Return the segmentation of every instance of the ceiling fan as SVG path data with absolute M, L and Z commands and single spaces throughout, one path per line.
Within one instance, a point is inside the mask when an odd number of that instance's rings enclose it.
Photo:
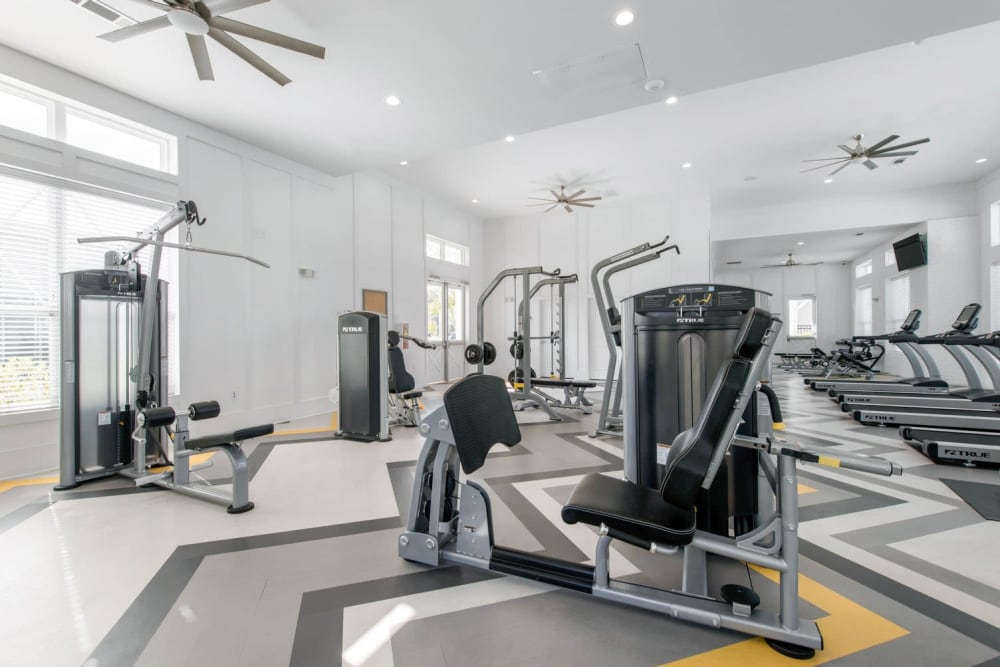
M 565 186 L 560 186 L 559 194 L 554 190 L 548 190 L 553 198 L 528 197 L 529 199 L 538 201 L 543 203 L 534 203 L 526 205 L 528 206 L 547 206 L 544 212 L 547 212 L 561 205 L 568 213 L 572 213 L 574 206 L 592 208 L 596 205 L 586 202 L 592 202 L 601 200 L 602 196 L 581 197 L 587 190 L 581 189 L 570 195 L 566 195 Z
M 772 264 L 762 265 L 761 268 L 785 268 L 799 266 L 815 266 L 823 263 L 822 261 L 816 262 L 798 262 L 793 259 L 792 253 L 788 253 L 788 258 L 783 262 L 776 264 Z
M 200 80 L 215 80 L 204 37 L 207 35 L 281 86 L 291 82 L 289 78 L 230 35 L 232 33 L 322 59 L 326 56 L 324 47 L 221 16 L 212 10 L 202 0 L 133 0 L 163 11 L 164 15 L 103 34 L 98 37 L 111 42 L 116 42 L 167 27 L 172 26 L 185 33 L 197 73 Z M 229 12 L 265 3 L 270 0 L 230 0 L 218 6 L 218 12 Z
M 805 170 L 801 173 L 827 168 L 840 165 L 828 175 L 835 175 L 851 164 L 861 163 L 870 170 L 878 169 L 878 164 L 873 160 L 880 158 L 898 158 L 897 163 L 911 156 L 916 155 L 917 151 L 903 151 L 899 150 L 930 142 L 929 137 L 892 146 L 888 145 L 899 139 L 899 135 L 891 135 L 869 147 L 864 147 L 861 143 L 865 135 L 859 133 L 852 137 L 857 144 L 852 148 L 842 144 L 837 146 L 847 154 L 846 156 L 820 159 L 806 160 L 802 162 L 824 162 L 825 164 Z

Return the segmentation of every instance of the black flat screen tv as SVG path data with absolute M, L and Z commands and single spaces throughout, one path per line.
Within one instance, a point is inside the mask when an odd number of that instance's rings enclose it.
M 893 243 L 893 249 L 896 260 L 897 270 L 902 271 L 926 265 L 927 263 L 927 255 L 925 243 L 923 237 L 919 234 L 915 234 Z

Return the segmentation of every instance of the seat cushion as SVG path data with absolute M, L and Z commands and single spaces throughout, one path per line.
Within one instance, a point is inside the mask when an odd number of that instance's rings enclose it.
M 604 524 L 610 528 L 642 539 L 667 545 L 685 545 L 691 542 L 695 532 L 696 511 L 682 509 L 663 500 L 658 491 L 596 473 L 591 473 L 584 477 L 573 491 L 570 498 L 561 511 L 564 522 L 572 524 L 578 522 L 597 526 Z
M 418 398 L 423 396 L 423 391 L 411 391 L 400 394 L 400 397 L 404 399 L 413 399 Z

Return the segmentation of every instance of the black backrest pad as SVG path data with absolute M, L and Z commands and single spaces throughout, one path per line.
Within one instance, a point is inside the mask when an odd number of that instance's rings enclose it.
M 765 335 L 770 328 L 774 317 L 770 312 L 759 308 L 753 308 L 746 313 L 736 339 L 734 357 L 742 359 L 752 359 L 765 343 Z
M 722 366 L 707 396 L 696 424 L 690 429 L 681 433 L 675 438 L 668 455 L 665 475 L 660 491 L 664 500 L 679 507 L 687 509 L 694 507 L 699 499 L 701 488 L 717 446 L 728 446 L 732 434 L 727 432 L 731 414 L 748 380 L 752 365 L 750 361 L 742 359 L 731 359 Z
M 413 377 L 406 369 L 402 350 L 398 347 L 393 346 L 389 348 L 387 352 L 390 375 L 389 382 L 389 391 L 392 393 L 404 393 L 413 390 L 415 386 L 415 381 Z
M 505 382 L 500 377 L 485 375 L 470 375 L 456 383 L 444 393 L 444 403 L 455 441 L 462 468 L 466 474 L 472 473 L 483 465 L 492 446 L 498 442 L 512 447 L 522 439 Z

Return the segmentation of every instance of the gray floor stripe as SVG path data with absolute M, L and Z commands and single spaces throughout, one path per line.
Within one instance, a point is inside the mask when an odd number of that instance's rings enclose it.
M 1000 656 L 997 657 L 979 664 L 974 667 L 1000 667 Z
M 837 555 L 803 541 L 800 545 L 800 555 L 814 561 L 934 620 L 992 649 L 1000 651 L 1000 635 L 995 627 L 926 595 Z
M 414 573 L 310 592 L 303 595 L 289 665 L 294 666 L 314 667 L 320 665 L 338 665 L 342 663 L 343 641 L 343 611 L 347 607 L 389 598 L 415 594 L 484 581 L 502 576 L 489 571 L 455 566 L 448 566 Z
M 178 547 L 157 572 L 90 655 L 84 665 L 131 665 L 135 663 L 185 588 L 205 556 L 339 537 L 400 527 L 399 517 L 382 519 L 215 541 Z
M 45 500 L 41 502 L 33 502 L 12 511 L 0 518 L 0 533 L 3 533 L 47 508 L 51 504 Z
M 969 595 L 995 606 L 1000 606 L 1000 591 L 987 585 L 926 560 L 911 555 L 897 549 L 890 545 L 869 548 L 871 553 L 885 558 L 915 572 L 923 574 L 929 578 L 961 591 Z

